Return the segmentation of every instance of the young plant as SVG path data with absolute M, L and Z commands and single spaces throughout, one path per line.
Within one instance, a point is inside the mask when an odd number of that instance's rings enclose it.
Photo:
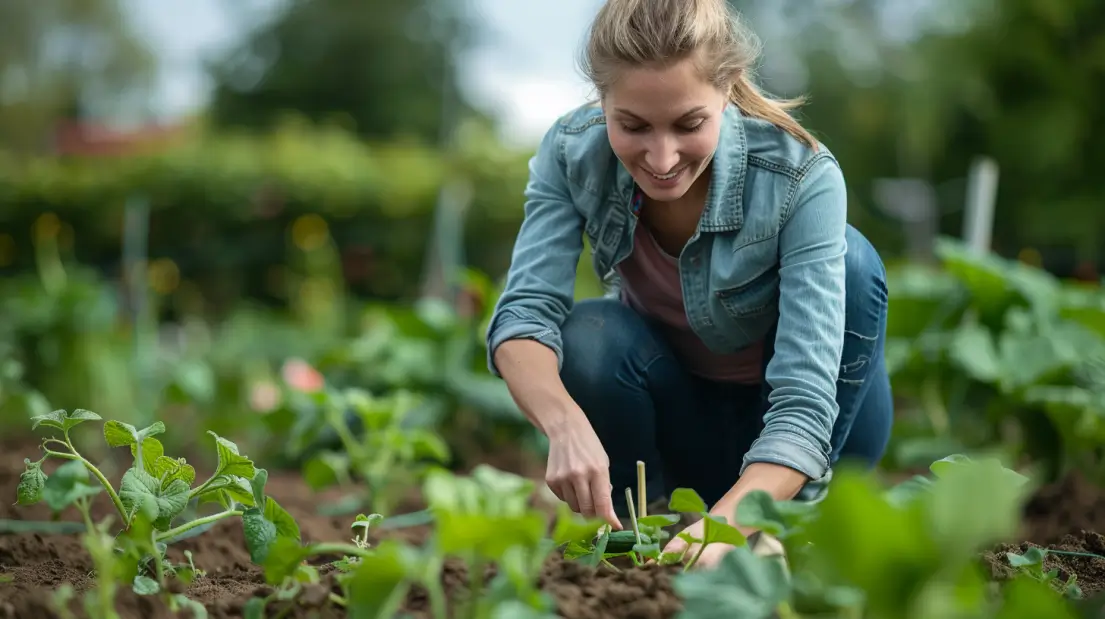
M 304 478 L 316 489 L 342 482 L 350 483 L 355 478 L 364 482 L 367 496 L 358 496 L 334 512 L 353 511 L 366 506 L 373 512 L 390 515 L 407 489 L 420 483 L 430 467 L 446 463 L 450 456 L 449 449 L 443 440 L 431 430 L 407 425 L 407 415 L 418 402 L 418 398 L 409 392 L 399 391 L 386 397 L 377 397 L 361 389 L 352 388 L 339 392 L 320 392 L 316 394 L 319 405 L 323 407 L 323 419 L 340 440 L 344 452 L 322 452 L 307 461 L 304 467 Z M 358 438 L 347 419 L 348 410 L 355 414 L 362 432 Z
M 752 619 L 815 617 L 929 619 L 968 617 L 980 619 L 1032 619 L 1043 616 L 1070 619 L 1074 616 L 1062 598 L 1031 579 L 1021 577 L 995 592 L 978 568 L 978 553 L 1015 533 L 1025 488 L 1022 477 L 993 463 L 957 457 L 934 463 L 935 478 L 918 492 L 884 492 L 865 471 L 838 470 L 827 498 L 817 504 L 800 508 L 789 502 L 775 502 L 759 492 L 743 500 L 737 511 L 740 526 L 759 526 L 776 534 L 792 548 L 803 550 L 796 556 L 788 556 L 788 566 L 740 547 L 727 554 L 716 569 L 678 575 L 674 584 L 685 605 L 678 619 L 709 619 L 734 616 Z
M 114 537 L 116 550 L 141 567 L 127 578 L 137 592 L 152 594 L 167 590 L 170 575 L 188 580 L 196 573 L 194 565 L 174 566 L 165 561 L 165 545 L 185 535 L 228 518 L 241 518 L 248 548 L 254 561 L 261 563 L 273 542 L 280 538 L 299 539 L 298 526 L 281 506 L 263 494 L 268 472 L 257 468 L 232 442 L 211 432 L 217 455 L 217 468 L 207 480 L 195 486 L 195 469 L 182 458 L 169 458 L 155 436 L 165 432 L 165 425 L 159 421 L 142 430 L 112 419 L 103 424 L 103 437 L 110 447 L 128 447 L 134 460 L 116 488 L 99 469 L 80 453 L 69 436 L 74 427 L 86 422 L 103 420 L 98 414 L 80 408 L 71 413 L 63 410 L 32 418 L 32 429 L 47 428 L 54 432 L 42 442 L 43 457 L 34 463 L 28 459 L 17 492 L 19 505 L 31 505 L 44 500 L 56 514 L 71 504 L 80 512 L 89 532 L 100 530 L 91 523 L 89 500 L 103 489 L 118 514 L 120 526 Z M 173 525 L 191 503 L 218 503 L 223 510 Z M 49 477 L 41 467 L 49 457 L 66 461 Z M 100 484 L 91 483 L 89 475 Z

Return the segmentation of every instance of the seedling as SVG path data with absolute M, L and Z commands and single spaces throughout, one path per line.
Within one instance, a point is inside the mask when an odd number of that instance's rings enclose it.
M 447 445 L 437 434 L 427 429 L 408 426 L 404 423 L 407 415 L 419 401 L 409 392 L 399 391 L 387 397 L 378 397 L 362 389 L 351 388 L 338 392 L 323 391 L 315 394 L 315 400 L 324 412 L 318 420 L 328 425 L 341 442 L 343 452 L 321 452 L 304 464 L 304 475 L 309 484 L 318 489 L 336 483 L 348 483 L 355 479 L 363 481 L 367 491 L 364 495 L 350 497 L 350 501 L 328 512 L 335 514 L 368 506 L 373 512 L 390 515 L 408 488 L 419 483 L 431 466 L 445 464 L 450 455 Z M 363 431 L 358 438 L 347 421 L 347 411 L 352 411 L 359 419 Z
M 193 530 L 229 518 L 241 518 L 248 549 L 254 561 L 262 564 L 275 540 L 283 538 L 299 540 L 299 526 L 283 508 L 263 493 L 268 474 L 254 465 L 232 442 L 211 432 L 217 454 L 217 470 L 206 480 L 195 487 L 195 469 L 182 458 L 166 457 L 162 444 L 154 437 L 167 430 L 161 421 L 141 430 L 113 419 L 103 423 L 103 437 L 110 447 L 129 447 L 135 462 L 123 474 L 117 490 L 103 473 L 76 449 L 69 433 L 83 422 L 103 420 L 98 414 L 80 408 L 71 412 L 61 410 L 32 418 L 32 431 L 41 427 L 55 431 L 42 442 L 43 457 L 34 463 L 28 459 L 17 490 L 17 504 L 30 505 L 43 501 L 57 514 L 72 504 L 81 514 L 88 532 L 85 540 L 90 552 L 106 561 L 98 551 L 108 524 L 92 525 L 89 506 L 92 497 L 104 491 L 117 511 L 120 527 L 112 537 L 117 560 L 135 568 L 112 568 L 115 574 L 123 573 L 139 594 L 156 594 L 167 590 L 167 578 L 173 576 L 190 581 L 197 571 L 190 558 L 187 566 L 174 566 L 165 560 L 166 544 Z M 220 504 L 222 511 L 173 525 L 193 500 L 198 504 L 213 502 Z M 50 457 L 66 461 L 49 477 L 41 465 Z
M 685 572 L 693 567 L 708 544 L 723 543 L 739 547 L 748 545 L 745 536 L 723 516 L 711 514 L 705 503 L 694 490 L 683 488 L 675 489 L 669 501 L 669 509 L 678 514 L 696 514 L 704 519 L 704 537 L 699 539 L 684 530 L 675 536 L 687 542 L 687 549 L 699 543 L 698 550 L 688 558 L 686 550 L 678 554 L 662 552 L 663 545 L 671 536 L 664 528 L 680 523 L 681 516 L 674 514 L 648 515 L 647 508 L 645 463 L 637 461 L 637 490 L 636 507 L 631 487 L 624 490 L 632 528 L 620 531 L 611 531 L 609 526 L 604 525 L 597 536 L 588 543 L 577 541 L 568 544 L 564 552 L 566 559 L 583 559 L 593 565 L 601 564 L 616 570 L 610 559 L 617 557 L 628 557 L 636 567 L 650 561 L 665 565 L 683 564 Z
M 1033 546 L 1029 548 L 1023 555 L 1007 551 L 1006 557 L 1012 567 L 1019 573 L 1027 577 L 1050 586 L 1066 598 L 1079 599 L 1083 598 L 1083 593 L 1077 582 L 1077 576 L 1073 573 L 1065 580 L 1060 579 L 1060 571 L 1058 567 L 1045 571 L 1045 560 L 1048 555 L 1062 555 L 1086 557 L 1105 561 L 1105 557 L 1091 553 L 1046 549 Z

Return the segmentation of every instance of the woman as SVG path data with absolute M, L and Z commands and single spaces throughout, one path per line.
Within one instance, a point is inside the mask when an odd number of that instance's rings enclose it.
M 489 367 L 506 382 L 521 410 L 550 440 L 546 479 L 553 492 L 579 513 L 603 517 L 617 529 L 626 513 L 622 489 L 635 486 L 636 461 L 646 462 L 648 500 L 662 500 L 675 487 L 694 488 L 715 513 L 732 521 L 738 501 L 751 490 L 765 490 L 778 499 L 817 499 L 831 477 L 831 467 L 844 456 L 874 467 L 886 448 L 892 419 L 890 386 L 883 358 L 887 304 L 884 267 L 872 245 L 846 222 L 846 187 L 835 157 L 787 114 L 795 103 L 770 100 L 757 91 L 748 74 L 757 54 L 755 38 L 741 27 L 723 0 L 606 0 L 593 25 L 583 65 L 601 100 L 564 115 L 547 133 L 530 163 L 523 218 L 505 288 L 488 331 Z M 575 275 L 585 233 L 599 276 L 615 273 L 621 281 L 618 294 L 573 304 Z M 717 562 L 724 547 L 701 556 L 703 566 Z M 680 550 L 684 542 L 675 539 L 666 550 Z M 689 530 L 701 533 L 701 520 Z

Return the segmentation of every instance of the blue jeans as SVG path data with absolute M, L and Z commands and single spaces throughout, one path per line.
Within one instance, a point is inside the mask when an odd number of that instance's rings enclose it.
M 636 488 L 636 461 L 646 462 L 648 502 L 665 496 L 678 487 L 692 488 L 711 506 L 736 484 L 744 455 L 763 428 L 763 416 L 768 407 L 769 386 L 715 382 L 687 373 L 653 323 L 616 299 L 604 298 L 578 302 L 563 325 L 564 359 L 561 376 L 567 390 L 588 417 L 608 455 L 617 513 L 626 516 L 624 488 Z M 840 411 L 832 432 L 830 462 L 835 465 L 842 457 L 874 468 L 886 450 L 893 418 L 893 404 L 884 351 L 888 297 L 883 263 L 867 239 L 849 225 L 847 230 L 845 338 L 836 398 Z M 764 371 L 773 354 L 774 328 L 765 340 Z

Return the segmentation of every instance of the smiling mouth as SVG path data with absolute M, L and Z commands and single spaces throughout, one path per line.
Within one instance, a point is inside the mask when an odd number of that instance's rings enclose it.
M 656 174 L 649 171 L 648 172 L 651 176 L 658 180 L 664 181 L 673 179 L 686 169 L 687 166 L 684 166 L 676 170 L 667 174 L 661 175 Z

